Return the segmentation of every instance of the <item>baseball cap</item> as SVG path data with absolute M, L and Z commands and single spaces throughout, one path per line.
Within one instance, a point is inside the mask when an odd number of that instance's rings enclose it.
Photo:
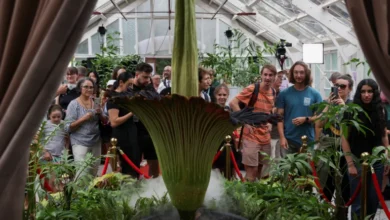
M 108 87 L 109 86 L 113 86 L 116 81 L 117 80 L 110 80 L 108 81 L 106 86 Z

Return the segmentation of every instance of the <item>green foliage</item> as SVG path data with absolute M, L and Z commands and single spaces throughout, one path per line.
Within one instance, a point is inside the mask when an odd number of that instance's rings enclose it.
M 236 181 L 226 182 L 225 186 L 228 197 L 233 203 L 232 205 L 233 209 L 232 211 L 251 220 L 258 220 L 262 219 L 266 220 L 283 219 L 329 219 L 327 220 L 335 219 L 332 214 L 330 205 L 322 202 L 310 192 L 305 191 L 294 184 L 289 184 L 289 185 L 270 183 L 265 184 L 261 182 L 256 182 L 252 183 L 248 182 L 243 183 Z
M 157 58 L 156 61 L 156 68 L 155 73 L 162 75 L 163 71 L 165 66 L 171 66 L 171 61 L 172 63 L 171 59 L 161 59 Z
M 234 36 L 231 41 L 231 47 L 214 44 L 215 54 L 212 53 L 200 54 L 201 65 L 208 68 L 214 69 L 216 73 L 216 79 L 222 79 L 225 83 L 243 87 L 255 82 L 260 78 L 259 67 L 270 62 L 265 57 L 266 54 L 274 54 L 275 48 L 265 43 L 261 46 L 257 45 L 253 42 L 247 43 L 247 40 L 242 33 L 237 30 L 233 30 Z
M 342 157 L 346 156 L 343 152 L 341 146 L 341 137 L 348 139 L 350 129 L 355 128 L 364 135 L 368 132 L 373 132 L 365 126 L 360 118 L 363 115 L 369 119 L 368 115 L 358 104 L 335 105 L 324 102 L 310 106 L 320 115 L 318 120 L 324 124 L 323 129 L 329 129 L 338 135 L 322 136 L 319 141 L 319 149 L 314 150 L 312 153 L 315 157 L 313 159 L 317 165 L 317 171 L 320 177 L 321 185 L 324 186 L 327 180 L 328 176 L 332 176 L 335 181 L 336 194 L 335 199 L 336 207 L 335 211 L 337 216 L 342 219 L 346 216 L 343 214 L 345 211 L 344 204 L 348 201 L 343 201 L 342 196 L 342 190 L 341 186 L 342 180 L 346 167 L 341 167 L 340 162 Z M 356 161 L 355 164 L 359 165 L 360 163 L 354 155 L 348 153 L 348 156 L 352 156 L 353 160 Z
M 361 65 L 363 66 L 368 65 L 369 65 L 367 61 L 360 60 L 359 58 L 352 58 L 351 60 L 343 64 L 344 65 L 356 64 L 355 65 L 356 68 Z M 367 76 L 369 76 L 370 75 L 372 71 L 370 67 L 369 67 L 367 72 Z
M 277 162 L 276 166 L 271 172 L 272 177 L 277 179 L 286 184 L 292 183 L 290 181 L 291 177 L 295 177 L 299 175 L 304 176 L 306 176 L 311 173 L 311 168 L 307 161 L 308 161 L 309 156 L 305 153 L 302 153 L 298 154 L 287 154 L 285 158 L 282 158 L 278 159 L 278 164 Z
M 115 32 L 111 34 L 107 34 L 106 46 L 101 45 L 101 53 L 96 55 L 95 59 L 92 60 L 93 69 L 99 74 L 100 80 L 100 87 L 105 88 L 107 81 L 111 79 L 113 70 L 116 67 L 121 67 L 126 69 L 127 71 L 134 72 L 137 64 L 141 62 L 142 58 L 138 55 L 132 55 L 122 56 L 118 55 L 119 51 L 119 47 L 115 44 L 119 39 L 120 32 Z
M 362 113 L 368 118 L 369 118 L 368 114 L 358 105 L 352 103 L 344 105 L 336 105 L 330 104 L 326 102 L 321 102 L 323 103 L 318 103 L 311 106 L 311 108 L 317 110 L 315 111 L 322 115 L 317 119 L 326 122 L 323 129 L 327 129 L 332 126 L 336 127 L 341 128 L 341 134 L 347 138 L 349 133 L 348 131 L 350 127 L 355 127 L 356 129 L 364 134 L 366 134 L 367 131 L 372 132 L 372 131 L 362 124 L 362 120 L 358 118 L 359 114 Z M 338 143 L 337 146 L 341 146 Z M 325 108 L 327 110 L 324 112 Z

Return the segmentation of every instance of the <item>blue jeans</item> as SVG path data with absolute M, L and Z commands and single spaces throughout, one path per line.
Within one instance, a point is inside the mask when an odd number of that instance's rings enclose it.
M 374 217 L 378 207 L 379 201 L 379 199 L 377 195 L 373 184 L 373 181 L 370 170 L 367 174 L 367 216 L 373 215 L 372 218 Z M 359 217 L 360 220 L 361 198 L 361 193 L 359 193 L 359 194 L 356 198 L 352 204 L 351 210 L 351 214 L 353 218 L 354 214 Z M 383 177 L 384 172 L 384 168 L 383 164 L 379 163 L 375 163 L 373 166 L 380 188 L 381 188 Z M 353 195 L 359 183 L 361 176 L 361 167 L 358 168 L 358 175 L 357 177 L 353 177 L 349 175 L 350 184 L 351 196 Z

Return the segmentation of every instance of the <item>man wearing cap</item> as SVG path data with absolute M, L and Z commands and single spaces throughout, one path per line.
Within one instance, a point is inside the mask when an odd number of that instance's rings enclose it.
M 116 80 L 110 80 L 107 82 L 106 89 L 107 90 L 111 90 Z

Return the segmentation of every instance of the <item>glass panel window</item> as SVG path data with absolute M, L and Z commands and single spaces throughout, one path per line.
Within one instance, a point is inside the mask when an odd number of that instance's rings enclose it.
M 216 20 L 204 19 L 203 20 L 203 42 L 201 43 L 205 44 L 206 48 L 205 52 L 213 53 L 214 51 L 214 46 L 216 38 Z
M 127 20 L 122 20 L 123 22 L 123 38 L 124 54 L 135 54 L 136 52 L 135 46 L 136 44 L 136 32 L 135 19 L 129 19 L 126 21 Z
M 325 65 L 325 72 L 330 76 L 333 72 L 338 71 L 339 71 L 338 62 L 338 58 L 337 51 L 333 51 L 335 52 L 331 52 L 324 55 Z
M 195 11 L 198 12 L 206 12 L 204 9 L 196 5 L 195 7 Z
M 92 54 L 99 54 L 101 53 L 101 49 L 100 49 L 102 42 L 103 44 L 103 39 L 101 37 L 99 33 L 97 33 L 91 36 L 92 51 Z
M 332 70 L 331 59 L 331 54 L 326 54 L 324 55 L 325 63 L 325 71 L 330 71 Z
M 218 35 L 219 39 L 219 45 L 226 46 L 228 46 L 228 40 L 224 33 L 224 32 L 230 28 L 231 27 L 224 22 L 220 20 L 219 21 L 219 31 Z
M 308 42 L 312 41 L 311 40 L 312 35 L 308 33 L 308 32 L 304 30 L 300 27 L 294 22 L 287 25 L 282 26 L 282 28 L 300 40 L 305 43 Z
M 201 49 L 203 49 L 201 45 L 199 45 L 199 42 L 203 41 L 202 40 L 201 35 L 202 37 L 202 31 L 201 33 L 202 27 L 202 19 L 196 19 L 196 30 L 197 36 L 198 46 L 198 50 L 201 52 L 205 52 Z
M 76 52 L 76 54 L 86 54 L 90 53 L 88 51 L 88 39 L 85 40 L 78 45 Z
M 168 0 L 154 0 L 154 10 L 152 11 L 162 11 L 167 12 L 168 10 Z
M 302 12 L 299 8 L 294 5 L 291 0 L 262 0 L 264 1 L 268 4 L 273 7 L 277 10 L 280 10 L 280 13 L 286 14 L 287 16 L 292 17 L 296 16 Z
M 282 23 L 287 20 L 287 18 L 278 12 L 267 5 L 267 4 L 260 2 L 260 3 L 255 5 L 255 8 L 258 10 L 259 14 L 263 15 L 265 17 L 275 23 L 278 24 Z
M 310 16 L 306 16 L 298 21 L 301 25 L 305 27 L 309 30 L 310 30 L 314 33 L 315 33 L 317 38 L 321 38 L 321 39 L 325 38 L 329 38 L 328 37 L 326 33 L 321 26 L 322 25 L 311 17 Z
M 150 0 L 147 0 L 147 1 L 137 7 L 137 12 L 145 12 L 140 14 L 142 16 L 150 16 L 150 13 L 149 12 L 151 11 L 150 4 Z
M 137 19 L 138 24 L 138 40 L 139 42 L 149 38 L 150 36 L 151 24 L 151 20 L 149 19 L 145 19 L 141 18 L 143 19 Z
M 154 20 L 155 34 L 155 50 L 156 52 L 161 51 L 169 51 L 169 47 L 168 49 L 169 43 L 168 44 L 169 39 L 169 35 L 168 26 L 169 26 L 168 21 L 169 23 L 168 19 L 157 19 L 159 20 Z M 159 53 L 157 54 L 160 55 L 164 55 L 160 53 Z M 164 54 L 168 54 L 167 52 L 164 52 Z
M 111 35 L 112 39 L 113 38 L 111 43 L 118 48 L 117 52 L 119 53 L 120 42 L 119 25 L 119 20 L 117 20 L 107 26 L 107 31 L 106 36 L 107 38 L 107 35 Z M 109 39 L 106 38 L 108 43 Z
M 143 19 L 138 18 L 137 20 L 138 38 L 138 53 L 141 54 L 147 54 L 151 52 L 153 42 L 150 41 L 151 31 L 151 19 L 147 19 L 141 18 Z
M 331 54 L 332 66 L 332 70 L 338 71 L 336 70 L 340 69 L 338 67 L 338 55 L 336 51 L 335 53 L 333 53 Z

